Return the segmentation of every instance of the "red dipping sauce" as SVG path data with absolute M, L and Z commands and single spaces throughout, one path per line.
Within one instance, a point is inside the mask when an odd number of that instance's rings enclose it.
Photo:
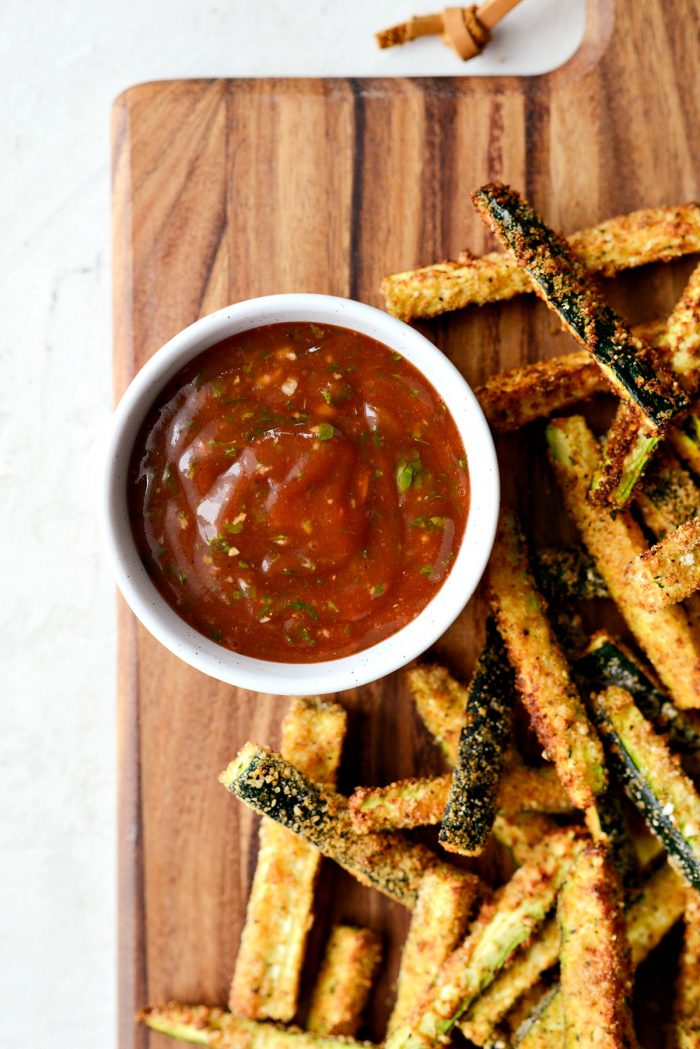
M 132 454 L 128 493 L 131 524 L 140 555 L 159 593 L 189 625 L 234 652 L 269 660 L 307 663 L 352 655 L 395 633 L 420 613 L 445 581 L 462 539 L 469 507 L 469 484 L 465 451 L 453 419 L 429 383 L 399 354 L 365 335 L 330 325 L 284 323 L 237 334 L 203 352 L 164 389 L 144 422 Z

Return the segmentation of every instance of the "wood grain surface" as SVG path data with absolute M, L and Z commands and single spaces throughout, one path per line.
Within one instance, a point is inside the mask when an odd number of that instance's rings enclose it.
M 668 4 L 659 0 L 589 0 L 585 41 L 570 63 L 549 75 L 533 79 L 309 80 L 203 80 L 142 84 L 119 96 L 113 110 L 115 383 L 118 395 L 141 365 L 168 338 L 201 315 L 250 295 L 294 291 L 334 293 L 381 305 L 378 289 L 382 274 L 457 254 L 465 246 L 477 253 L 494 247 L 470 205 L 469 192 L 486 179 L 503 179 L 524 190 L 551 222 L 567 232 L 629 209 L 697 198 L 700 167 L 700 11 L 693 0 Z M 217 775 L 247 738 L 275 746 L 286 699 L 228 688 L 185 666 L 152 639 L 121 604 L 119 618 L 120 915 L 120 1048 L 165 1046 L 166 1040 L 133 1025 L 133 1014 L 142 1004 L 168 998 L 224 1004 L 226 999 L 255 861 L 257 821 L 217 783 Z M 421 326 L 475 385 L 494 371 L 567 350 L 572 345 L 542 305 L 525 297 L 503 305 L 463 311 Z M 440 769 L 435 750 L 414 717 L 398 675 L 340 697 L 352 714 L 341 789 Z M 388 1011 L 407 914 L 326 864 L 305 980 L 307 985 L 330 916 L 367 924 L 384 936 L 387 958 L 365 1035 L 378 1040 Z M 505 492 L 526 515 L 531 533 L 548 540 L 558 529 L 554 488 L 544 465 L 542 430 L 535 426 L 500 446 Z M 625 275 L 610 285 L 610 295 L 636 322 L 668 311 L 690 268 L 684 261 Z M 459 674 L 468 675 L 481 637 L 483 612 L 478 597 L 435 648 Z

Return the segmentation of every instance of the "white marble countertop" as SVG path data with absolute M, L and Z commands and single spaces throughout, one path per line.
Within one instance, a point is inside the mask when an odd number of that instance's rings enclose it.
M 102 552 L 98 525 L 102 464 L 111 406 L 109 219 L 109 111 L 112 100 L 123 88 L 143 80 L 191 76 L 532 74 L 560 65 L 575 51 L 583 30 L 584 0 L 526 0 L 500 28 L 487 53 L 465 66 L 435 39 L 379 53 L 372 32 L 432 6 L 432 0 L 307 0 L 303 4 L 272 0 L 65 0 L 5 0 L 1 53 L 0 133 L 3 162 L 0 172 L 2 318 L 0 416 L 3 557 L 0 626 L 4 654 L 0 735 L 0 787 L 3 799 L 0 876 L 0 1027 L 3 1049 L 36 1045 L 42 1049 L 109 1048 L 115 1042 L 115 641 L 113 585 Z

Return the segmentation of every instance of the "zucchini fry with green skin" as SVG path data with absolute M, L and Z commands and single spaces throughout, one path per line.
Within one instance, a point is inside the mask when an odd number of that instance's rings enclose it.
M 593 691 L 601 691 L 614 684 L 629 692 L 644 717 L 651 722 L 655 732 L 665 738 L 671 750 L 679 755 L 684 768 L 692 776 L 700 771 L 700 734 L 685 714 L 671 703 L 666 693 L 651 678 L 628 648 L 605 630 L 600 630 L 592 637 L 585 653 L 576 663 L 575 668 L 578 677 L 583 679 Z
M 353 1037 L 358 1030 L 381 956 L 381 943 L 378 935 L 369 929 L 337 924 L 331 931 L 319 972 L 313 989 L 306 1026 L 308 1031 L 318 1035 Z
M 533 290 L 530 283 L 509 251 L 476 257 L 467 254 L 459 260 L 440 263 L 384 277 L 381 288 L 388 312 L 405 320 L 433 316 L 471 304 L 480 305 L 496 301 L 502 301 Z M 700 208 L 695 203 L 641 210 L 607 220 L 598 226 L 576 232 L 566 238 L 570 249 L 587 269 L 610 276 L 621 270 L 656 261 L 663 261 L 688 253 L 700 251 Z
M 467 688 L 456 681 L 445 667 L 437 664 L 419 664 L 406 671 L 405 678 L 409 691 L 419 715 L 451 766 L 454 767 L 458 759 L 459 739 L 464 718 L 467 696 Z
M 560 946 L 560 937 L 557 923 L 554 918 L 549 918 L 538 936 L 518 953 L 509 967 L 496 978 L 491 984 L 476 1000 L 459 1026 L 465 1037 L 479 1047 L 491 1044 L 497 1026 L 524 994 L 536 985 L 543 973 L 552 968 L 558 961 Z
M 555 765 L 560 779 L 575 807 L 586 809 L 606 786 L 606 778 L 602 746 L 590 723 L 546 614 L 544 600 L 537 590 L 529 568 L 524 538 L 512 513 L 502 512 L 488 569 L 488 582 L 491 607 L 516 674 L 516 682 L 540 742 Z
M 631 966 L 622 907 L 622 897 L 615 871 L 604 846 L 591 844 L 577 857 L 560 892 L 557 913 L 561 940 L 560 955 L 560 982 L 565 1024 L 565 1047 L 569 1049 L 630 1049 L 637 1046 L 629 1002 L 632 989 Z
M 397 1029 L 386 1042 L 386 1049 L 428 1049 L 448 1041 L 452 1031 L 476 999 L 509 963 L 518 948 L 527 941 L 544 922 L 553 907 L 556 896 L 572 862 L 583 844 L 579 834 L 574 828 L 551 834 L 533 854 L 531 860 L 517 870 L 509 882 L 496 892 L 492 900 L 483 906 L 468 936 L 443 964 L 425 998 L 412 1013 L 406 1024 Z
M 465 855 L 477 855 L 482 851 L 491 831 L 498 801 L 498 793 L 505 753 L 512 729 L 512 714 L 515 697 L 514 675 L 501 638 L 490 617 L 486 625 L 486 639 L 467 692 L 465 718 L 460 737 L 457 763 L 454 770 L 439 835 L 440 844 L 447 850 Z
M 579 350 L 492 375 L 475 393 L 490 426 L 495 432 L 512 432 L 536 420 L 541 419 L 599 394 L 610 393 L 610 384 L 587 350 Z M 632 328 L 633 335 L 653 344 L 666 327 L 664 321 L 653 321 Z
M 566 599 L 592 599 L 609 597 L 607 589 L 594 561 L 583 547 L 576 546 L 557 548 L 548 548 L 536 552 L 533 557 L 533 571 L 538 587 L 547 601 Z
M 635 336 L 592 286 L 589 271 L 573 253 L 565 240 L 546 226 L 542 219 L 520 195 L 504 184 L 490 183 L 477 190 L 472 197 L 476 209 L 503 245 L 513 251 L 518 262 L 529 276 L 536 292 L 557 315 L 570 333 L 589 350 L 620 397 L 635 405 L 660 432 L 688 407 L 688 402 L 678 384 L 670 375 L 662 374 L 652 360 L 648 346 Z
M 621 403 L 607 435 L 604 452 L 594 474 L 591 485 L 591 498 L 600 504 L 609 503 L 615 506 L 626 505 L 660 438 L 656 428 L 628 403 Z M 694 399 L 700 384 L 700 267 L 696 267 L 681 298 L 669 317 L 665 330 L 656 342 L 655 351 L 657 361 L 662 361 L 690 399 Z
M 653 612 L 665 607 L 679 603 L 694 594 L 700 587 L 700 519 L 693 519 L 680 526 L 651 548 L 634 557 L 627 567 L 627 576 L 648 611 Z
M 145 1008 L 137 1018 L 143 1022 L 151 1029 L 182 1041 L 210 1047 L 214 1049 L 359 1049 L 370 1045 L 347 1038 L 325 1037 L 296 1028 L 255 1021 L 203 1005 L 185 1005 L 177 1003 L 168 1003 L 161 1006 Z
M 416 844 L 398 834 L 373 834 L 359 835 L 354 831 L 347 799 L 334 791 L 314 783 L 278 754 L 249 742 L 218 778 L 229 791 L 254 810 L 273 819 L 313 845 L 359 880 L 409 908 L 414 906 L 422 876 L 428 868 L 441 863 L 437 856 L 423 845 Z
M 476 886 L 473 878 L 456 868 L 451 870 L 446 869 L 428 870 L 421 883 L 415 908 L 412 913 L 408 935 L 402 952 L 395 1005 L 388 1024 L 387 1037 L 404 1024 L 418 1001 L 426 994 L 437 972 L 464 936 L 476 897 Z
M 645 477 L 643 484 L 635 494 L 635 502 L 641 512 L 646 525 L 660 540 L 669 532 L 700 515 L 700 489 L 686 469 L 680 464 L 675 456 L 666 449 L 663 454 L 655 457 Z
M 592 700 L 592 711 L 597 725 L 606 742 L 610 763 L 629 798 L 639 810 L 650 828 L 667 850 L 669 861 L 694 889 L 700 889 L 700 797 L 661 737 L 657 736 L 636 707 L 630 694 L 616 686 L 612 686 Z
M 453 777 L 448 773 L 446 776 L 400 780 L 382 787 L 358 787 L 349 799 L 353 828 L 360 834 L 404 829 L 439 824 L 443 820 Z M 498 787 L 497 806 L 499 812 L 510 814 L 523 811 L 563 814 L 571 813 L 571 803 L 559 780 L 554 768 L 550 766 L 531 768 L 517 761 L 506 765 Z
M 633 970 L 643 962 L 681 917 L 685 905 L 686 889 L 683 882 L 668 865 L 664 865 L 649 878 L 632 905 L 626 910 L 625 923 Z M 565 1020 L 563 1002 L 559 985 L 555 985 L 544 997 L 530 1016 L 518 1031 L 515 1041 L 516 1049 L 563 1049 L 565 1034 Z
M 658 426 L 650 421 L 635 405 L 621 401 L 603 443 L 601 454 L 593 474 L 588 496 L 594 504 L 601 506 L 623 507 L 628 504 L 639 481 L 662 438 L 662 433 Z
M 301 840 L 273 821 L 263 819 L 260 826 L 258 858 L 229 996 L 230 1010 L 252 1019 L 272 1019 L 289 1022 L 296 1012 L 299 983 L 308 931 L 312 923 L 314 891 L 321 855 L 315 847 Z M 334 786 L 346 729 L 346 713 L 338 704 L 317 700 L 293 699 L 282 724 L 282 754 L 313 780 Z
M 629 585 L 626 569 L 630 560 L 647 548 L 647 542 L 640 528 L 627 511 L 618 512 L 613 516 L 607 509 L 594 507 L 587 498 L 589 483 L 599 450 L 597 441 L 582 417 L 573 416 L 551 421 L 547 429 L 550 460 L 562 491 L 567 511 L 578 528 L 584 543 L 594 560 L 612 598 L 676 704 L 682 708 L 700 706 L 700 641 L 691 627 L 684 610 L 677 605 L 650 614 L 640 606 L 637 593 Z
M 673 1014 L 673 1023 L 667 1049 L 700 1049 L 700 897 L 690 889 L 684 915 L 685 923 L 683 945 L 680 957 Z

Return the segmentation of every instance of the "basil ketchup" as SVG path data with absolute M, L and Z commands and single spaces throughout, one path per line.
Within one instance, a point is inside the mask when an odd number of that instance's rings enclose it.
M 239 653 L 275 661 L 311 662 L 351 655 L 387 637 L 417 616 L 445 581 L 463 536 L 470 500 L 465 451 L 453 420 L 428 382 L 403 357 L 365 335 L 334 326 L 304 323 L 270 325 L 229 338 L 202 353 L 167 386 L 145 420 L 132 455 L 129 484 L 130 519 L 138 549 L 157 589 L 182 618 L 203 634 Z

